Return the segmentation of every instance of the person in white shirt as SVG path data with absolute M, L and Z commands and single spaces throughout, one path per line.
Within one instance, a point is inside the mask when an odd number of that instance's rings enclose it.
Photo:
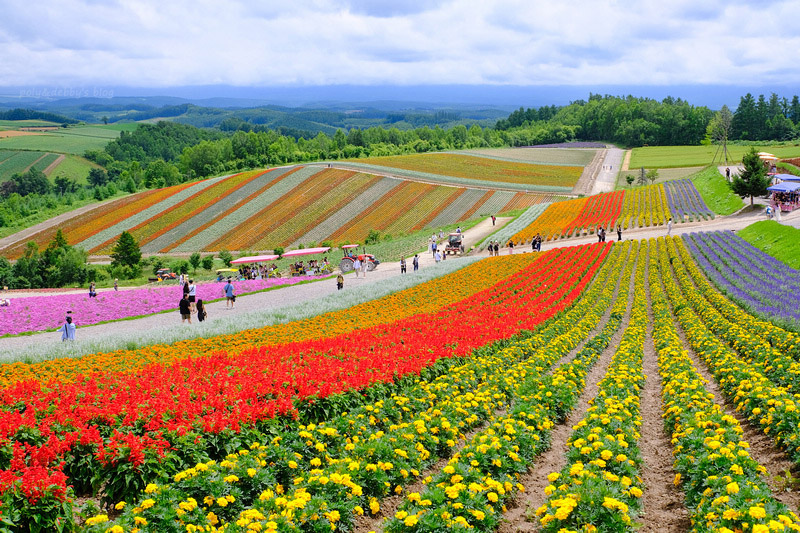
M 74 341 L 75 339 L 76 326 L 73 322 L 71 316 L 67 316 L 65 324 L 60 328 L 62 335 L 62 341 L 68 341 L 66 340 Z

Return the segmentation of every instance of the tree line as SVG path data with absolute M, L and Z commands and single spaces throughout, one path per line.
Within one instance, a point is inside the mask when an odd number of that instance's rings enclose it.
M 716 113 L 706 106 L 694 106 L 679 98 L 668 97 L 660 101 L 653 99 L 592 94 L 587 101 L 579 100 L 563 107 L 547 106 L 536 109 L 520 108 L 496 123 L 495 129 L 511 134 L 516 133 L 554 131 L 560 125 L 562 134 L 573 135 L 569 140 L 584 141 L 606 141 L 629 147 L 649 145 L 696 145 L 711 139 L 710 127 Z M 757 141 L 771 140 L 782 141 L 800 137 L 800 100 L 797 95 L 790 99 L 773 94 L 767 99 L 763 94 L 756 99 L 749 93 L 741 97 L 739 105 L 733 114 L 728 140 Z M 521 146 L 525 141 L 524 137 L 513 145 Z

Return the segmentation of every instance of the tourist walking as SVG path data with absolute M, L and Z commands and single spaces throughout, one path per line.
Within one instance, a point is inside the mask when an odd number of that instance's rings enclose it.
M 358 278 L 360 270 L 361 270 L 361 262 L 360 260 L 357 256 L 353 264 L 354 269 L 356 278 Z
M 191 311 L 189 302 L 188 297 L 184 294 L 179 303 L 179 312 L 182 319 L 182 323 L 187 322 L 191 325 Z
M 435 263 L 439 263 L 441 260 L 441 253 L 437 250 L 434 255 L 434 257 Z
M 537 233 L 536 238 L 535 236 L 534 240 L 536 243 L 536 251 L 539 252 L 541 251 L 542 238 L 540 233 Z
M 95 282 L 90 282 L 89 289 L 89 298 L 96 298 L 97 293 L 96 292 Z
M 622 231 L 621 224 L 619 224 L 617 228 L 618 237 L 618 241 L 622 241 Z
M 361 265 L 362 271 L 362 277 L 366 279 L 366 274 L 368 270 L 369 262 L 368 258 L 365 256 L 364 260 L 363 260 Z
M 234 287 L 231 282 L 231 278 L 229 277 L 226 284 L 223 288 L 224 293 L 226 298 L 226 310 L 230 306 L 231 310 L 234 308 L 235 300 Z
M 342 290 L 344 282 L 344 280 L 343 276 L 340 272 L 337 276 L 336 280 L 337 284 L 337 290 Z
M 495 227 L 496 219 L 495 215 L 494 215 L 491 216 L 492 223 L 493 227 L 494 225 Z
M 198 320 L 199 322 L 203 322 L 207 317 L 207 313 L 202 299 L 198 299 L 196 303 L 196 309 Z
M 114 291 L 117 292 L 118 290 L 118 278 L 115 278 L 114 283 Z
M 508 244 L 509 251 L 509 255 L 513 255 L 514 243 L 513 241 L 509 241 Z
M 417 271 L 419 268 L 419 258 L 418 254 L 415 254 L 415 255 L 412 262 L 413 267 L 413 271 Z
M 76 326 L 73 322 L 72 317 L 68 315 L 65 320 L 65 324 L 63 324 L 59 331 L 62 333 L 62 342 L 67 340 L 74 341 L 75 339 Z
M 670 217 L 667 223 L 667 235 L 668 237 L 671 233 L 672 225 L 673 225 L 672 218 Z
M 190 304 L 190 308 L 192 313 L 196 313 L 196 286 L 194 283 L 193 278 L 189 280 L 188 300 Z
M 404 257 L 401 257 L 400 264 L 401 274 L 405 274 L 406 272 L 406 261 Z

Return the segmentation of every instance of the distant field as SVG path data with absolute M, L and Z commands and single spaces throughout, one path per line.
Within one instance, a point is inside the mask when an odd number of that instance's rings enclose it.
M 74 179 L 80 183 L 85 183 L 90 168 L 98 166 L 79 156 L 37 151 L 17 150 L 0 150 L 0 182 L 8 180 L 16 173 L 21 173 L 32 167 L 45 172 L 52 180 L 59 175 Z M 51 164 L 56 163 L 60 157 L 64 158 L 55 166 L 47 171 Z
M 60 124 L 52 122 L 40 120 L 0 120 L 0 127 L 14 128 L 14 129 L 22 127 L 24 128 L 31 127 L 59 127 Z
M 99 166 L 89 161 L 82 157 L 74 155 L 66 155 L 65 159 L 52 170 L 49 174 L 51 181 L 57 176 L 64 176 L 75 180 L 79 183 L 86 183 L 86 178 L 91 168 L 99 168 Z
M 319 166 L 294 166 L 248 172 L 140 192 L 100 206 L 62 225 L 66 240 L 95 254 L 106 254 L 123 230 L 131 232 L 145 254 L 179 252 L 231 250 L 271 250 L 278 246 L 287 248 L 329 241 L 335 244 L 364 241 L 372 230 L 394 237 L 412 234 L 427 228 L 439 229 L 462 223 L 485 214 L 500 214 L 527 208 L 534 204 L 553 201 L 553 194 L 479 189 L 439 185 Z M 23 253 L 27 242 L 32 240 L 43 246 L 50 242 L 59 228 L 51 227 L 33 235 L 22 238 L 0 250 L 4 257 L 17 258 Z
M 585 166 L 591 162 L 597 150 L 593 149 L 541 148 L 493 148 L 475 149 L 457 152 L 463 154 L 469 154 L 509 161 L 528 163 Z
M 643 167 L 648 168 L 667 168 L 701 166 L 710 165 L 716 153 L 719 161 L 718 146 L 656 146 L 648 147 L 634 148 L 629 166 L 632 169 Z M 781 158 L 800 157 L 800 144 L 792 145 L 770 146 L 755 146 L 757 151 L 763 151 L 771 153 Z M 743 155 L 750 150 L 751 146 L 728 145 L 729 156 L 732 161 L 741 161 Z
M 29 150 L 81 155 L 87 150 L 94 149 L 103 149 L 108 142 L 119 136 L 120 129 L 111 127 L 93 125 L 95 126 L 81 126 L 66 128 L 61 128 L 36 135 L 27 135 L 14 137 L 0 138 L 0 150 Z
M 465 184 L 472 182 L 491 183 L 497 186 L 509 185 L 534 189 L 538 187 L 571 188 L 577 181 L 583 170 L 583 166 L 544 165 L 507 161 L 493 158 L 449 153 L 425 154 L 368 158 L 349 161 L 353 164 L 404 170 L 409 177 L 414 177 L 410 173 L 419 172 L 421 179 L 431 175 L 455 178 Z
M 23 172 L 33 165 L 43 171 L 46 166 L 42 167 L 37 162 L 44 160 L 49 160 L 48 164 L 52 162 L 57 156 L 56 154 L 48 154 L 54 158 L 49 159 L 47 153 L 36 151 L 8 151 L 0 150 L 0 182 L 8 180 L 12 175 Z

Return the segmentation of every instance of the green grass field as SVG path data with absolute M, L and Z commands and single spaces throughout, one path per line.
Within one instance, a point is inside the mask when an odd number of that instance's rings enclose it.
M 51 163 L 56 158 L 51 158 L 47 153 L 36 151 L 8 151 L 0 150 L 0 182 L 8 180 L 13 175 L 17 173 L 21 173 L 38 161 L 35 167 L 42 171 L 41 162 L 47 160 Z M 50 155 L 58 157 L 55 153 Z
M 64 176 L 73 179 L 79 183 L 86 184 L 86 179 L 91 168 L 101 168 L 97 165 L 89 161 L 82 157 L 74 155 L 67 155 L 65 159 L 57 166 L 53 170 L 49 176 L 51 181 L 58 176 Z
M 658 168 L 658 177 L 654 183 L 662 183 L 674 180 L 688 177 L 702 170 L 705 167 L 678 167 L 674 168 Z M 640 173 L 639 168 L 634 170 L 620 171 L 617 178 L 616 189 L 630 188 L 626 180 L 626 176 L 630 175 L 634 177 L 634 181 L 632 186 L 637 186 L 636 181 Z
M 774 257 L 795 269 L 800 269 L 800 229 L 782 225 L 775 221 L 770 220 L 753 223 L 737 233 L 740 237 L 762 251 Z
M 648 168 L 671 168 L 709 165 L 717 152 L 718 146 L 655 146 L 649 147 L 633 148 L 629 168 L 634 169 L 642 167 Z M 772 153 L 780 158 L 800 157 L 800 144 L 784 144 L 786 145 L 761 146 L 755 145 L 756 150 Z M 745 153 L 751 150 L 751 146 L 728 145 L 729 157 L 733 162 L 739 162 Z M 716 160 L 720 159 L 719 153 Z
M 730 189 L 726 180 L 719 172 L 717 168 L 713 166 L 709 166 L 699 172 L 690 176 L 707 205 L 713 212 L 722 215 L 728 215 L 733 213 L 740 209 L 745 205 L 742 199 L 734 194 Z
M 88 125 L 65 128 L 44 132 L 40 135 L 29 135 L 4 138 L 0 138 L 0 150 L 27 150 L 81 155 L 87 150 L 99 150 L 104 148 L 108 142 L 118 137 L 121 130 L 118 125 L 114 127 L 99 125 Z
M 0 127 L 7 129 L 15 129 L 33 127 L 59 127 L 61 124 L 42 120 L 0 120 Z

